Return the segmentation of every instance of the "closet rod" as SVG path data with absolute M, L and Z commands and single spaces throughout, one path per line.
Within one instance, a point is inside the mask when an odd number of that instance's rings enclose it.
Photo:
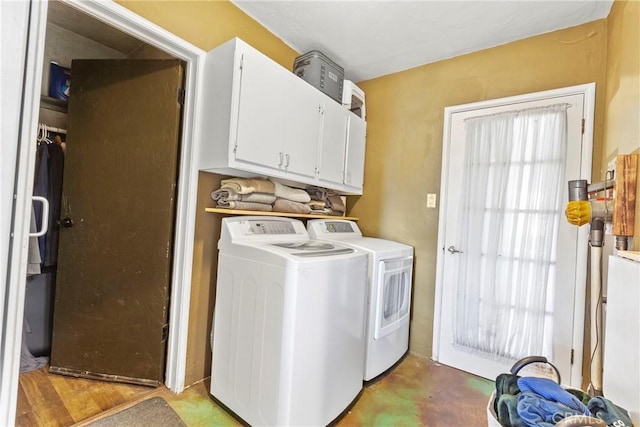
M 53 127 L 46 125 L 46 128 L 47 132 L 52 132 L 62 134 L 67 134 L 67 130 L 65 129 Z

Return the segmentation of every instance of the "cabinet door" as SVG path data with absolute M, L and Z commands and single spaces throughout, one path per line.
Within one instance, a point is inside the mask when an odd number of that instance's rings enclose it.
M 286 80 L 281 77 L 286 71 L 267 57 L 255 50 L 248 48 L 240 52 L 237 72 L 241 73 L 238 97 L 238 108 L 235 145 L 235 160 L 251 163 L 277 169 L 284 165 L 284 154 L 281 149 L 283 128 L 287 125 L 286 118 L 282 113 L 285 95 L 287 91 Z
M 337 183 L 341 185 L 344 183 L 345 161 L 345 150 L 347 134 L 347 126 L 348 110 L 335 102 L 328 100 L 324 105 L 322 117 L 322 128 L 318 172 L 318 177 L 321 181 L 325 181 Z
M 281 78 L 285 87 L 284 91 L 280 93 L 280 110 L 278 114 L 283 121 L 280 129 L 281 133 L 282 150 L 284 154 L 284 163 L 282 167 L 287 174 L 294 174 L 309 177 L 315 177 L 315 171 L 317 163 L 317 149 L 319 142 L 321 121 L 320 106 L 322 94 L 316 89 L 294 74 L 286 71 L 284 78 Z
M 345 184 L 361 190 L 363 186 L 364 163 L 365 159 L 366 133 L 366 121 L 350 112 L 348 120 L 348 128 L 346 154 L 345 167 Z

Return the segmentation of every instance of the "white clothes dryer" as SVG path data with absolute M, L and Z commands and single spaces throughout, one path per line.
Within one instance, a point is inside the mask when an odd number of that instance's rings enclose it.
M 327 425 L 344 411 L 358 395 L 363 386 L 365 301 L 367 273 L 367 254 L 342 244 L 310 241 L 303 223 L 295 219 L 264 216 L 226 217 L 222 221 L 213 327 L 213 349 L 211 394 L 248 424 L 276 426 Z
M 356 223 L 352 221 L 335 219 L 316 219 L 307 221 L 307 229 L 311 238 L 325 241 L 338 242 L 367 252 L 369 260 L 368 267 L 368 277 L 366 337 L 364 380 L 368 381 L 381 374 L 394 365 L 408 351 L 413 259 L 413 247 L 404 244 L 388 240 L 363 236 Z

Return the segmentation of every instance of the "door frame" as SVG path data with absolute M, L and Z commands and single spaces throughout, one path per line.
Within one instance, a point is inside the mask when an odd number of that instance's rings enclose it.
M 446 240 L 445 220 L 447 216 L 447 205 L 448 183 L 445 178 L 449 173 L 449 164 L 448 160 L 452 130 L 451 126 L 452 114 L 525 102 L 543 100 L 549 98 L 583 94 L 584 98 L 584 113 L 585 121 L 582 141 L 581 166 L 581 175 L 579 179 L 591 180 L 591 170 L 593 150 L 593 139 L 595 108 L 595 83 L 574 86 L 472 103 L 467 104 L 445 107 L 444 116 L 443 144 L 439 216 L 437 248 L 442 252 L 437 256 L 434 307 L 434 319 L 432 349 L 432 359 L 438 362 L 442 307 L 442 301 L 444 273 L 444 255 Z M 584 303 L 586 296 L 587 262 L 588 248 L 588 230 L 585 226 L 578 229 L 576 277 L 576 283 L 574 297 L 577 303 L 574 308 L 572 346 L 577 352 L 574 363 L 571 368 L 571 376 L 569 385 L 580 387 L 582 375 L 582 360 L 583 338 L 585 323 L 585 308 Z
M 197 156 L 200 145 L 198 96 L 203 80 L 205 56 L 206 52 L 112 1 L 88 0 L 60 0 L 65 4 L 145 42 L 185 62 L 185 99 L 183 108 L 179 174 L 178 178 L 171 286 L 171 297 L 165 378 L 165 385 L 176 394 L 184 391 L 192 266 L 198 172 Z M 3 315 L 1 362 L 2 395 L 11 397 L 0 402 L 0 425 L 11 425 L 15 422 L 26 278 L 28 238 L 36 144 L 23 143 L 18 146 L 14 198 L 14 209 L 6 290 L 2 304 L 6 309 Z M 30 1 L 30 20 L 25 67 L 23 98 L 19 128 L 19 141 L 35 141 L 40 103 L 41 80 L 46 31 L 48 1 Z

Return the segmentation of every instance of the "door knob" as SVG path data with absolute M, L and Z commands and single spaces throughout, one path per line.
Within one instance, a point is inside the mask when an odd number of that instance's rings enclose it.
M 458 253 L 463 253 L 463 252 L 455 248 L 455 246 L 451 245 L 453 246 L 450 246 L 447 250 L 451 253 L 453 254 Z
M 70 217 L 66 217 L 60 221 L 61 225 L 66 228 L 70 228 L 73 227 L 74 222 L 73 221 Z

